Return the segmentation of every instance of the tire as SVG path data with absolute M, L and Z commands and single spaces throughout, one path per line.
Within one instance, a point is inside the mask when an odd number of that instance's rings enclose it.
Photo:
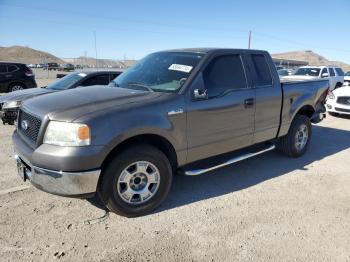
M 334 89 L 336 89 L 340 87 L 342 87 L 343 84 L 339 82 L 337 83 L 336 84 Z
M 310 119 L 306 116 L 302 115 L 296 115 L 291 125 L 287 135 L 279 139 L 277 146 L 282 153 L 288 156 L 296 158 L 302 156 L 306 151 L 308 147 L 309 143 L 311 139 L 312 131 Z M 307 135 L 306 139 L 302 138 L 300 132 L 304 133 L 304 129 Z
M 160 150 L 150 145 L 135 145 L 117 154 L 102 171 L 102 181 L 100 181 L 98 188 L 98 194 L 104 204 L 110 211 L 123 216 L 130 217 L 134 217 L 143 215 L 149 213 L 158 207 L 166 199 L 171 187 L 173 174 L 169 160 Z M 142 199 L 143 193 L 141 192 L 154 192 L 146 199 Z M 155 181 L 158 177 L 157 183 L 152 183 L 148 184 L 149 180 L 144 177 L 149 177 Z M 148 166 L 143 171 L 142 166 Z M 141 194 L 137 194 L 139 191 Z
M 8 89 L 8 92 L 11 92 L 25 89 L 25 86 L 23 84 L 19 83 L 14 83 L 10 85 Z

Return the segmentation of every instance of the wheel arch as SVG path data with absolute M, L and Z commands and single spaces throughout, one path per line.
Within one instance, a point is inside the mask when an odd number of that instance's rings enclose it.
M 166 155 L 174 171 L 177 167 L 178 163 L 178 157 L 175 149 L 171 142 L 163 136 L 156 134 L 149 133 L 145 134 L 141 134 L 132 136 L 127 138 L 116 145 L 109 151 L 103 162 L 101 166 L 102 171 L 106 165 L 112 160 L 114 156 L 123 150 L 130 146 L 141 144 L 146 144 L 154 146 Z
M 310 119 L 315 112 L 315 110 L 313 106 L 309 105 L 304 105 L 298 109 L 294 115 L 292 121 L 293 121 L 296 115 L 303 115 L 309 117 Z

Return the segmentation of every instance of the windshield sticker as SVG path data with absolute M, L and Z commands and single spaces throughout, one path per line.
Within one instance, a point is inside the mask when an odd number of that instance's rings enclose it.
M 83 73 L 79 73 L 78 75 L 82 77 L 84 77 L 88 74 Z
M 172 64 L 168 69 L 170 70 L 184 72 L 189 73 L 192 69 L 193 67 L 192 66 L 177 64 Z

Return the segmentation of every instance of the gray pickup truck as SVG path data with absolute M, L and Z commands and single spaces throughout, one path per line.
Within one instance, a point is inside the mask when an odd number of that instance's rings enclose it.
M 230 49 L 202 49 L 166 50 L 150 54 L 119 76 L 107 87 L 96 86 L 59 92 L 26 100 L 21 106 L 13 139 L 19 174 L 24 180 L 28 180 L 40 190 L 63 196 L 86 198 L 97 193 L 108 209 L 118 214 L 130 217 L 146 214 L 160 205 L 165 199 L 170 189 L 174 174 L 198 175 L 277 148 L 288 156 L 297 157 L 303 155 L 309 144 L 312 129 L 311 122 L 316 123 L 322 120 L 325 110 L 323 103 L 329 87 L 328 80 L 281 83 L 270 55 L 266 51 Z

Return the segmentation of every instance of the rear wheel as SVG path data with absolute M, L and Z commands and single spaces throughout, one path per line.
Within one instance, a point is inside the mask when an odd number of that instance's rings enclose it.
M 310 119 L 306 116 L 302 115 L 296 115 L 290 127 L 288 134 L 280 139 L 278 143 L 278 146 L 281 152 L 289 156 L 294 157 L 299 157 L 305 153 L 309 144 L 311 137 L 312 132 Z
M 138 146 L 133 146 L 121 152 L 112 159 L 103 171 L 102 180 L 98 189 L 98 193 L 102 201 L 110 211 L 124 216 L 131 217 L 139 216 L 150 212 L 159 206 L 165 199 L 170 189 L 172 182 L 172 169 L 168 159 L 161 151 L 154 147 L 149 145 L 140 145 Z
M 15 84 L 11 84 L 8 89 L 8 92 L 11 92 L 25 89 L 25 86 L 23 84 L 19 83 L 13 83 Z
M 339 82 L 335 85 L 335 89 L 340 88 L 338 87 L 342 87 L 343 84 L 340 82 Z

